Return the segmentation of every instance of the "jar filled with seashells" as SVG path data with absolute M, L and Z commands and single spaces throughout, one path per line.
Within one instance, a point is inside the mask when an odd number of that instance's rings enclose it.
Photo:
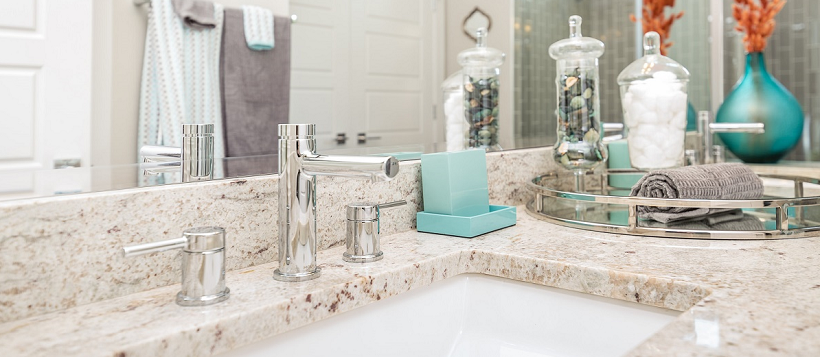
M 557 107 L 555 113 L 557 121 L 557 141 L 553 150 L 553 155 L 556 162 L 567 169 L 575 171 L 576 175 L 580 175 L 585 171 L 592 169 L 607 159 L 607 151 L 602 142 L 602 130 L 600 118 L 598 58 L 604 54 L 604 44 L 596 39 L 583 36 L 581 30 L 582 17 L 576 15 L 569 18 L 570 38 L 559 40 L 549 47 L 549 55 L 556 60 L 557 72 L 556 84 L 557 94 Z

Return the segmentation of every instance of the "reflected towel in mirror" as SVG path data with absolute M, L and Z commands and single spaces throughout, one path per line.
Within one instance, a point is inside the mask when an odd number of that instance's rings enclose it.
M 243 10 L 239 9 L 227 8 L 225 14 L 221 69 L 222 99 L 222 108 L 225 131 L 226 160 L 225 165 L 227 175 L 232 177 L 259 174 L 270 174 L 276 172 L 278 146 L 277 137 L 277 125 L 288 123 L 290 94 L 290 32 L 291 22 L 288 17 L 274 17 L 276 47 L 269 51 L 253 51 L 246 45 Z

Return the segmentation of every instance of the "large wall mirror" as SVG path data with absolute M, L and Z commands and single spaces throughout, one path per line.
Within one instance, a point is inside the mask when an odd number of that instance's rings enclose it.
M 641 0 L 221 0 L 223 30 L 191 29 L 160 9 L 172 9 L 183 0 L 22 0 L 0 2 L 0 176 L 0 200 L 108 190 L 181 182 L 180 173 L 172 171 L 147 176 L 139 149 L 150 138 L 167 138 L 170 134 L 163 120 L 140 112 L 163 105 L 164 96 L 203 96 L 199 91 L 217 91 L 221 112 L 184 111 L 174 124 L 218 117 L 228 134 L 218 134 L 215 179 L 276 173 L 276 123 L 316 123 L 318 152 L 360 155 L 394 154 L 401 158 L 415 158 L 421 153 L 448 150 L 448 130 L 464 130 L 447 122 L 442 83 L 461 68 L 456 60 L 458 53 L 475 45 L 472 27 L 487 23 L 490 28 L 486 43 L 507 55 L 500 74 L 498 142 L 503 150 L 552 145 L 555 141 L 555 64 L 547 52 L 549 45 L 568 35 L 567 18 L 574 14 L 584 17 L 584 34 L 604 41 L 607 50 L 600 60 L 602 121 L 622 122 L 616 75 L 640 55 L 641 26 L 630 21 L 630 14 L 640 14 Z M 738 34 L 734 32 L 730 0 L 677 0 L 674 10 L 686 13 L 671 30 L 670 56 L 690 70 L 689 99 L 695 109 L 715 111 L 743 71 L 744 52 Z M 797 97 L 810 120 L 820 108 L 820 65 L 820 4 L 810 0 L 791 0 L 777 18 L 778 26 L 766 53 L 775 76 Z M 266 8 L 275 16 L 273 49 L 250 52 L 240 30 L 242 5 Z M 186 46 L 182 51 L 200 51 L 195 57 L 169 58 L 160 50 L 176 36 L 208 37 L 209 30 L 222 41 L 215 52 Z M 195 70 L 198 57 L 218 60 L 216 80 L 168 87 L 164 72 Z M 820 127 L 808 120 L 801 143 L 788 160 L 816 160 L 820 154 Z M 159 23 L 178 21 L 180 28 L 148 28 L 149 14 Z M 146 86 L 146 76 L 154 79 L 153 86 Z

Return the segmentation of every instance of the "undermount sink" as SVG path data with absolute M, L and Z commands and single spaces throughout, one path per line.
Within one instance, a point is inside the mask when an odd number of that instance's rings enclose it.
M 222 356 L 422 356 L 483 357 L 487 356 L 510 357 L 576 356 L 621 356 L 676 318 L 679 312 L 554 288 L 477 274 L 464 274 L 389 298 L 273 337 L 229 352 Z

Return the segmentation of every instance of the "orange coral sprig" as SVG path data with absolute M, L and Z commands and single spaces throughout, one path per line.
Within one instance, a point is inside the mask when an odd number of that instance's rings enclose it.
M 774 18 L 786 3 L 786 0 L 759 0 L 759 4 L 754 0 L 736 0 L 732 6 L 733 16 L 739 24 L 734 28 L 738 31 L 744 33 L 743 40 L 746 49 L 748 53 L 762 52 L 765 48 L 767 44 L 767 39 L 773 33 L 776 23 Z
M 662 55 L 666 55 L 669 47 L 673 46 L 673 42 L 666 40 L 670 37 L 671 27 L 675 20 L 679 19 L 684 15 L 684 11 L 668 16 L 665 15 L 665 8 L 674 6 L 676 0 L 643 0 L 641 24 L 643 28 L 644 33 L 655 31 L 660 35 L 661 42 L 660 49 Z M 630 14 L 630 21 L 638 22 L 634 14 Z

